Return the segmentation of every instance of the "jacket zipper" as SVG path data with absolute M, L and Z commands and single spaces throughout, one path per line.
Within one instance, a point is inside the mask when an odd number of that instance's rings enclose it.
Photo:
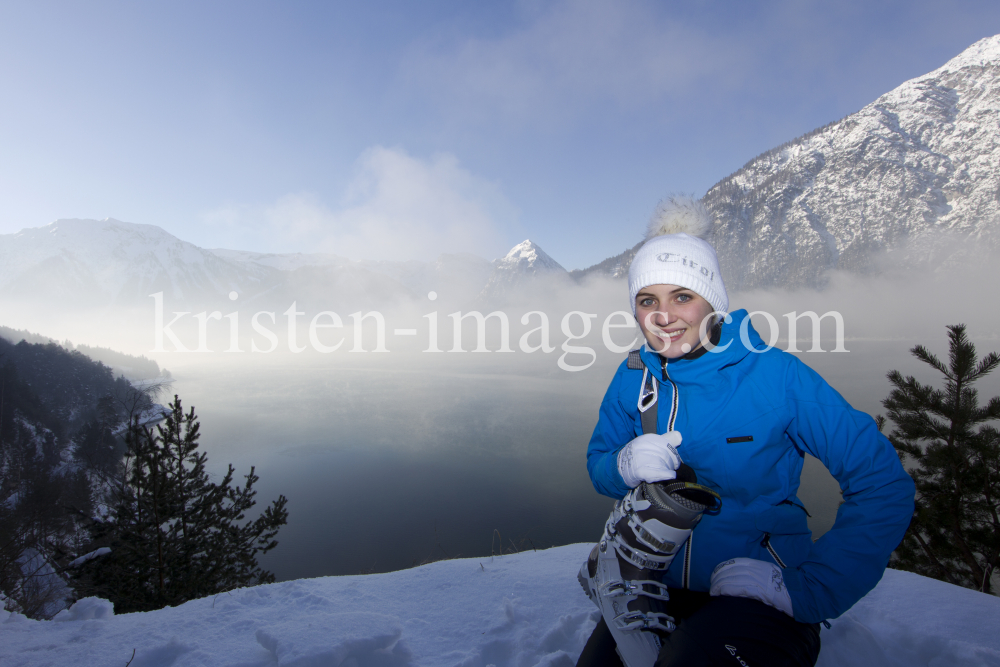
M 777 565 L 783 569 L 787 567 L 776 551 L 770 543 L 770 533 L 765 533 L 760 545 L 765 547 L 775 561 Z
M 661 366 L 663 379 L 672 385 L 672 394 L 671 409 L 666 431 L 674 430 L 675 421 L 678 413 L 679 405 L 678 387 L 670 377 L 667 371 L 667 362 L 666 358 L 662 358 Z
M 689 535 L 686 547 L 684 561 L 682 576 L 682 584 L 683 588 L 688 589 L 690 588 L 690 567 L 693 536 L 693 532 Z

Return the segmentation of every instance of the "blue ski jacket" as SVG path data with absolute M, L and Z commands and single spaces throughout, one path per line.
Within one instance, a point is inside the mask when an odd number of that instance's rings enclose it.
M 815 372 L 792 355 L 766 345 L 751 325 L 746 310 L 739 310 L 723 325 L 718 346 L 698 358 L 667 361 L 644 345 L 639 356 L 658 384 L 658 431 L 678 430 L 684 439 L 677 451 L 704 484 L 719 492 L 724 502 L 717 516 L 704 516 L 664 576 L 666 585 L 708 592 L 713 569 L 722 561 L 743 556 L 781 565 L 797 621 L 817 622 L 843 614 L 880 581 L 890 555 L 904 535 L 914 511 L 914 484 L 892 447 L 870 416 L 854 409 Z M 587 453 L 587 468 L 597 492 L 620 500 L 629 490 L 616 467 L 618 451 L 643 431 L 637 403 L 644 371 L 629 369 L 624 361 L 608 387 Z M 820 460 L 839 483 L 844 496 L 833 528 L 813 543 L 803 507 L 797 496 L 805 452 Z

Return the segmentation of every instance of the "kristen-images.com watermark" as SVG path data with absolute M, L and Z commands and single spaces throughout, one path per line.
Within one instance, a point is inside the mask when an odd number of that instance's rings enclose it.
M 269 354 L 285 348 L 294 355 L 309 350 L 320 354 L 347 353 L 388 353 L 387 334 L 395 340 L 423 338 L 427 343 L 422 353 L 512 353 L 519 351 L 524 354 L 561 352 L 556 363 L 564 371 L 575 372 L 587 369 L 598 359 L 595 347 L 578 343 L 591 337 L 600 315 L 577 310 L 567 312 L 559 318 L 559 331 L 564 338 L 554 346 L 549 314 L 539 310 L 528 311 L 515 318 L 525 329 L 518 332 L 516 349 L 511 346 L 511 327 L 509 314 L 500 310 L 486 314 L 476 311 L 447 313 L 443 318 L 437 310 L 422 315 L 420 326 L 388 328 L 385 314 L 375 311 L 349 313 L 351 325 L 345 328 L 344 319 L 335 311 L 325 310 L 311 315 L 299 310 L 295 301 L 284 312 L 258 311 L 245 320 L 238 310 L 224 314 L 220 311 L 173 311 L 169 322 L 165 318 L 163 292 L 149 295 L 154 300 L 152 353 L 180 353 Z M 832 311 L 819 315 L 813 311 L 793 312 L 781 316 L 787 321 L 786 352 L 845 352 L 844 319 L 838 311 Z M 638 347 L 644 340 L 632 312 L 618 310 L 605 315 L 600 325 L 601 344 L 609 353 L 620 355 Z M 754 311 L 740 324 L 739 341 L 752 353 L 761 353 L 776 346 L 782 339 L 778 318 L 766 311 Z M 770 328 L 764 347 L 755 347 L 751 341 L 749 325 L 751 316 L 761 316 Z M 712 313 L 700 323 L 700 340 L 708 340 L 708 328 L 721 318 L 730 324 L 733 320 L 727 313 Z M 821 325 L 829 317 L 835 329 L 832 349 L 823 349 L 820 334 Z M 798 346 L 798 322 L 804 319 L 810 324 L 809 348 L 801 351 Z M 736 341 L 730 340 L 723 345 L 707 346 L 709 354 L 723 352 Z M 647 329 L 657 330 L 656 324 L 647 322 Z M 248 323 L 252 333 L 243 337 Z M 184 335 L 173 327 L 189 329 Z M 474 337 L 467 334 L 473 325 L 475 329 Z M 433 301 L 437 296 L 431 291 L 429 298 Z M 661 337 L 667 347 L 670 339 Z

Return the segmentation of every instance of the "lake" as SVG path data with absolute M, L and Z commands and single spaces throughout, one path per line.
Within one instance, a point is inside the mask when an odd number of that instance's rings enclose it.
M 239 363 L 201 362 L 189 355 L 167 364 L 177 379 L 168 391 L 179 394 L 187 407 L 194 405 L 202 423 L 202 448 L 208 452 L 210 468 L 220 475 L 230 461 L 243 476 L 253 464 L 259 477 L 258 509 L 282 493 L 289 498 L 289 523 L 278 533 L 279 546 L 260 561 L 280 579 L 390 571 L 442 558 L 475 557 L 598 539 L 613 501 L 594 492 L 585 468 L 585 452 L 603 394 L 621 356 L 607 353 L 583 373 L 559 371 L 552 355 L 433 355 L 393 353 L 320 357 L 246 358 Z M 858 406 L 876 410 L 888 387 L 883 372 L 864 360 L 887 360 L 883 347 L 900 348 L 900 344 L 879 343 L 848 355 L 802 355 Z M 816 537 L 831 526 L 840 499 L 838 486 L 818 461 L 807 457 L 800 496 L 813 516 L 809 523 Z

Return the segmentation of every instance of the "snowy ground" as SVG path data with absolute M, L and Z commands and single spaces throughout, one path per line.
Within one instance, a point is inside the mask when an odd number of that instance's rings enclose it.
M 591 546 L 579 544 L 498 558 L 452 560 L 387 574 L 297 580 L 240 590 L 153 612 L 112 616 L 109 603 L 91 598 L 81 601 L 54 621 L 32 621 L 15 614 L 0 619 L 0 664 L 7 666 L 125 665 L 135 652 L 130 667 L 210 666 L 385 667 L 409 665 L 483 667 L 572 666 L 597 620 L 595 610 L 576 582 L 576 572 Z M 903 572 L 888 571 L 876 589 L 822 634 L 821 666 L 1000 665 L 1000 599 Z

